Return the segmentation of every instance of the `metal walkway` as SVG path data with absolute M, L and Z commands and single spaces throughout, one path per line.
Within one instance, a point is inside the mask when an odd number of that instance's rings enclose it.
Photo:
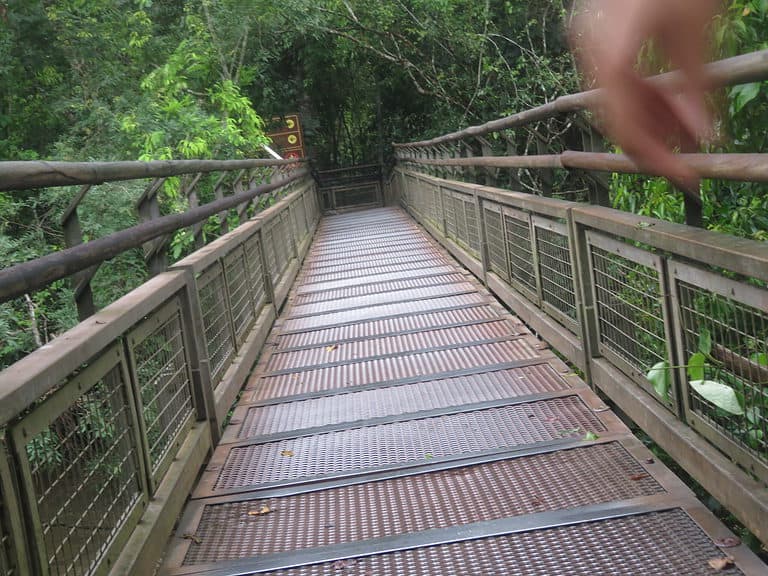
M 379 209 L 324 218 L 284 313 L 211 461 L 202 476 L 173 539 L 163 567 L 168 574 L 393 575 L 735 574 L 763 572 L 752 556 L 728 547 L 730 535 L 674 475 L 655 459 L 588 387 L 562 362 L 399 209 Z M 709 562 L 735 555 L 736 565 L 717 570 Z

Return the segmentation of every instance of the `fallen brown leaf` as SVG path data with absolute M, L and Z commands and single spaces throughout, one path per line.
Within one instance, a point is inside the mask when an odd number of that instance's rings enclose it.
M 184 539 L 192 540 L 194 543 L 198 545 L 202 544 L 202 539 L 192 533 L 186 533 L 182 535 Z
M 294 452 L 291 450 L 284 450 L 281 452 L 281 456 L 288 457 L 290 457 L 294 456 Z
M 257 510 L 253 510 L 248 512 L 249 517 L 250 516 L 259 516 L 268 514 L 273 512 L 275 510 L 271 509 L 268 505 L 263 505 Z
M 630 476 L 630 480 L 635 481 L 639 481 L 643 479 L 651 477 L 650 476 L 650 475 L 646 473 L 639 473 L 641 474 L 637 474 Z
M 327 352 L 331 352 L 335 351 L 338 347 L 339 346 L 335 344 L 333 345 L 326 346 L 326 350 Z
M 734 559 L 731 557 L 725 557 L 721 558 L 715 558 L 708 561 L 708 564 L 714 569 L 720 571 L 730 567 L 734 565 Z

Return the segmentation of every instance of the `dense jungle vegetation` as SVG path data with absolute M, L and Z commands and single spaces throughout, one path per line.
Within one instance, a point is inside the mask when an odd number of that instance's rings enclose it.
M 314 164 L 325 168 L 377 160 L 378 142 L 406 141 L 431 136 L 533 107 L 580 88 L 564 32 L 571 14 L 571 0 L 389 0 L 377 3 L 354 0 L 284 0 L 280 2 L 225 0 L 0 0 L 0 160 L 115 160 L 119 159 L 228 158 L 263 156 L 261 145 L 266 142 L 264 119 L 300 111 Z M 0 267 L 5 267 L 55 251 L 64 245 L 58 219 L 77 189 L 64 188 L 0 194 Z M 76 323 L 77 319 L 68 282 L 58 282 L 46 289 L 0 306 L 0 369 Z M 718 151 L 765 151 L 768 134 L 768 89 L 758 82 L 714 94 L 721 140 Z M 768 240 L 768 197 L 761 186 L 720 182 L 704 183 L 706 226 L 759 240 Z M 713 57 L 719 58 L 765 48 L 768 37 L 768 0 L 730 0 L 713 23 Z M 134 202 L 144 186 L 140 182 L 95 187 L 81 207 L 80 216 L 86 238 L 100 237 L 135 223 Z M 683 200 L 661 179 L 613 176 L 612 201 L 617 208 L 682 222 Z M 93 282 L 96 304 L 104 306 L 146 279 L 146 271 L 140 252 L 134 250 L 104 266 Z M 163 190 L 167 210 L 185 209 L 173 182 Z M 649 47 L 641 64 L 650 72 L 663 70 L 665 65 Z M 541 127 L 557 148 L 556 135 L 564 132 L 563 120 Z M 536 141 L 529 133 L 514 134 L 522 154 Z M 173 256 L 179 257 L 187 247 L 177 244 Z

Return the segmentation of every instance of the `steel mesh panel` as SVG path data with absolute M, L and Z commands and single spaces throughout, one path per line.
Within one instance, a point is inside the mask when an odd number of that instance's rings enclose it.
M 542 299 L 575 322 L 577 318 L 575 289 L 568 236 L 545 228 L 535 227 L 536 235 L 539 269 L 541 281 Z
M 457 215 L 452 195 L 450 192 L 443 190 L 443 203 L 446 227 L 446 236 L 455 239 L 457 238 Z
M 236 338 L 239 344 L 244 340 L 255 319 L 255 311 L 248 286 L 249 278 L 246 264 L 244 248 L 240 246 L 225 256 L 223 260 L 229 299 L 229 304 Z
M 325 282 L 314 283 L 302 281 L 297 288 L 297 294 L 302 295 L 338 289 L 348 287 L 353 287 L 374 284 L 372 285 L 393 281 L 446 275 L 455 273 L 456 269 L 453 266 L 446 265 L 442 266 L 412 269 L 400 272 L 358 277 Z
M 475 322 L 499 317 L 498 312 L 489 306 L 477 306 L 469 308 L 454 310 L 432 312 L 364 322 L 337 327 L 297 333 L 281 335 L 278 341 L 278 349 L 282 349 L 300 346 L 307 346 L 338 343 L 342 341 L 380 336 L 407 331 L 415 331 L 440 327 L 448 325 Z
M 141 472 L 138 463 L 141 457 L 136 445 L 128 391 L 118 364 L 62 414 L 52 420 L 49 426 L 29 439 L 24 448 L 30 471 L 32 496 L 40 521 L 43 539 L 41 546 L 52 575 L 83 575 L 91 573 L 141 497 Z
M 491 271 L 507 281 L 509 280 L 509 275 L 507 269 L 507 260 L 501 215 L 497 212 L 485 208 L 483 212 L 485 220 L 485 226 L 488 248 L 489 264 Z
M 400 226 L 399 221 L 389 225 L 396 227 L 391 233 L 381 237 L 376 240 L 371 239 L 370 236 L 356 239 L 352 242 L 340 242 L 324 241 L 314 245 L 309 255 L 313 258 L 337 257 L 342 256 L 348 251 L 369 251 L 392 245 L 406 242 L 423 243 L 429 243 L 426 239 L 421 236 L 414 237 L 413 231 L 408 227 Z M 322 233 L 318 232 L 317 239 L 325 240 Z
M 467 247 L 477 255 L 480 250 L 480 232 L 478 223 L 476 203 L 472 197 L 464 197 L 463 203 L 467 230 Z
M 405 239 L 394 239 L 390 241 L 380 243 L 375 246 L 365 248 L 361 248 L 356 245 L 350 247 L 346 250 L 335 252 L 324 252 L 312 253 L 307 260 L 310 263 L 318 262 L 327 263 L 334 261 L 342 261 L 348 258 L 361 257 L 371 257 L 378 254 L 392 254 L 405 253 L 420 249 L 430 249 L 433 245 L 426 239 L 403 238 Z
M 279 274 L 277 258 L 275 250 L 275 244 L 274 235 L 272 231 L 272 227 L 266 226 L 264 229 L 262 237 L 265 259 L 268 273 L 270 274 L 273 284 L 277 284 L 279 280 Z
M 458 346 L 486 340 L 505 338 L 514 333 L 506 320 L 500 320 L 495 322 L 417 332 L 409 334 L 369 339 L 335 345 L 297 351 L 279 352 L 272 355 L 267 366 L 268 372 L 291 368 L 298 368 L 326 364 L 332 362 L 350 362 L 372 357 L 418 352 L 429 348 Z
M 172 315 L 153 331 L 140 343 L 133 346 L 133 354 L 136 368 L 136 376 L 140 392 L 143 418 L 147 437 L 152 472 L 155 482 L 159 482 L 158 470 L 173 449 L 175 440 L 187 421 L 192 417 L 194 410 L 188 360 L 183 335 L 183 328 L 180 313 L 177 308 Z
M 434 257 L 430 259 L 406 262 L 395 265 L 380 265 L 377 261 L 375 266 L 371 266 L 366 268 L 359 268 L 347 271 L 337 271 L 314 274 L 305 273 L 302 279 L 302 285 L 334 281 L 349 281 L 358 278 L 369 278 L 373 276 L 388 274 L 396 274 L 407 271 L 412 270 L 432 268 L 438 266 L 450 265 L 450 263 L 445 257 Z
M 717 381 L 733 388 L 741 402 L 746 415 L 732 415 L 716 407 L 694 391 L 690 386 L 686 386 L 690 408 L 720 432 L 764 461 L 768 460 L 768 397 L 765 392 L 768 387 L 768 312 L 745 304 L 683 281 L 678 281 L 678 293 L 683 340 L 684 355 L 687 360 L 700 350 L 700 341 L 703 333 L 708 334 L 711 341 L 710 359 L 705 363 L 703 374 L 705 380 Z
M 381 575 L 404 576 L 425 574 L 447 576 L 481 575 L 486 576 L 593 576 L 600 575 L 687 576 L 720 575 L 735 576 L 743 573 L 735 566 L 717 572 L 708 565 L 709 559 L 726 557 L 725 552 L 717 548 L 692 519 L 682 510 L 668 511 L 512 535 L 418 549 L 347 561 L 309 566 L 268 573 L 272 576 L 328 576 L 342 574 L 353 576 Z
M 286 262 L 291 260 L 296 247 L 296 231 L 294 228 L 294 222 L 289 209 L 285 208 L 281 214 L 281 218 L 283 226 L 284 239 L 286 242 L 286 248 L 289 248 Z
M 385 304 L 358 309 L 333 312 L 300 318 L 286 319 L 283 325 L 283 332 L 320 328 L 337 324 L 362 321 L 378 317 L 396 316 L 470 305 L 483 304 L 488 303 L 488 297 L 478 293 L 470 293 L 468 294 L 453 295 L 411 302 L 402 302 Z
M 287 373 L 263 378 L 255 383 L 254 398 L 266 398 L 329 390 L 350 386 L 390 382 L 394 380 L 461 370 L 471 367 L 493 366 L 516 360 L 529 360 L 539 358 L 541 354 L 524 340 L 508 341 L 453 348 L 444 350 L 372 360 L 368 360 L 322 368 L 309 369 L 299 373 Z
M 460 282 L 460 283 L 444 284 L 377 293 L 343 299 L 337 299 L 306 304 L 298 304 L 291 307 L 288 318 L 292 318 L 330 312 L 338 310 L 346 310 L 355 308 L 374 307 L 395 302 L 414 302 L 419 300 L 449 296 L 475 291 L 475 286 L 468 282 Z
M 288 246 L 282 218 L 278 216 L 275 217 L 271 226 L 271 233 L 274 245 L 276 278 L 281 278 L 283 273 L 287 267 L 290 259 L 289 252 L 289 244 Z
M 473 453 L 485 450 L 529 444 L 562 438 L 583 436 L 585 432 L 605 430 L 603 426 L 593 413 L 575 396 L 559 399 L 375 426 L 311 436 L 264 444 L 232 448 L 217 478 L 214 491 L 311 477 L 326 474 L 340 473 L 428 460 L 432 458 Z M 286 450 L 292 451 L 292 457 L 281 456 Z
M 663 296 L 657 271 L 650 267 L 637 263 L 596 246 L 590 246 L 592 259 L 594 284 L 601 345 L 612 351 L 634 368 L 643 373 L 647 372 L 653 365 L 666 359 L 666 342 L 662 306 Z
M 195 536 L 201 540 L 201 545 L 191 547 L 184 561 L 185 565 L 207 563 L 375 538 L 468 524 L 475 522 L 576 507 L 662 493 L 662 487 L 618 444 L 608 444 L 539 455 L 439 472 L 357 485 L 259 502 L 238 502 L 206 506 Z M 278 512 L 264 517 L 249 516 L 248 512 L 266 504 Z M 645 475 L 640 481 L 631 481 L 633 475 Z M 557 490 L 542 490 L 543 486 L 557 486 Z
M 295 218 L 297 237 L 300 241 L 305 238 L 308 229 L 305 209 L 302 198 L 299 198 L 293 205 L 293 213 Z
M 266 300 L 266 292 L 265 279 L 261 254 L 261 243 L 258 236 L 255 234 L 244 243 L 244 250 L 247 267 L 247 274 L 248 279 L 247 284 L 254 308 L 257 315 Z
M 223 274 L 217 263 L 215 271 L 207 272 L 210 276 L 205 284 L 199 287 L 199 298 L 203 317 L 204 331 L 210 365 L 212 381 L 216 384 L 220 381 L 230 362 L 235 352 L 235 346 L 231 326 L 231 322 L 227 306 Z
M 437 274 L 410 279 L 406 278 L 385 282 L 349 286 L 320 292 L 298 293 L 294 298 L 294 303 L 298 305 L 339 300 L 389 292 L 394 292 L 454 283 L 464 283 L 467 277 L 457 272 L 450 274 Z
M 531 240 L 530 227 L 528 221 L 519 219 L 505 213 L 504 217 L 506 237 L 507 252 L 509 260 L 509 267 L 511 278 L 535 295 L 537 291 L 536 278 L 533 262 L 533 252 Z
M 440 226 L 442 225 L 442 219 L 440 203 L 440 190 L 439 186 L 434 186 L 431 192 L 431 212 L 430 214 L 433 225 Z
M 256 436 L 343 422 L 348 422 L 404 413 L 435 409 L 538 393 L 559 391 L 568 387 L 548 363 L 534 366 L 464 376 L 365 391 L 288 403 L 248 408 L 238 431 L 238 438 L 247 438 Z
M 462 200 L 462 196 L 454 192 L 451 198 L 453 205 L 456 223 L 456 240 L 468 247 L 468 237 L 467 224 L 464 201 Z

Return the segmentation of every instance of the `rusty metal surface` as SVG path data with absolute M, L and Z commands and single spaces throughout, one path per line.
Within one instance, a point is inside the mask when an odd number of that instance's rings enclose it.
M 720 551 L 711 540 L 729 535 L 680 482 L 637 441 L 615 415 L 517 319 L 497 303 L 399 209 L 388 208 L 326 217 L 320 224 L 303 270 L 217 449 L 200 480 L 170 548 L 164 569 L 170 574 L 224 575 L 259 573 L 290 575 L 533 574 L 741 574 L 737 567 L 714 572 L 706 562 L 729 554 L 749 574 L 762 574 L 744 546 Z

